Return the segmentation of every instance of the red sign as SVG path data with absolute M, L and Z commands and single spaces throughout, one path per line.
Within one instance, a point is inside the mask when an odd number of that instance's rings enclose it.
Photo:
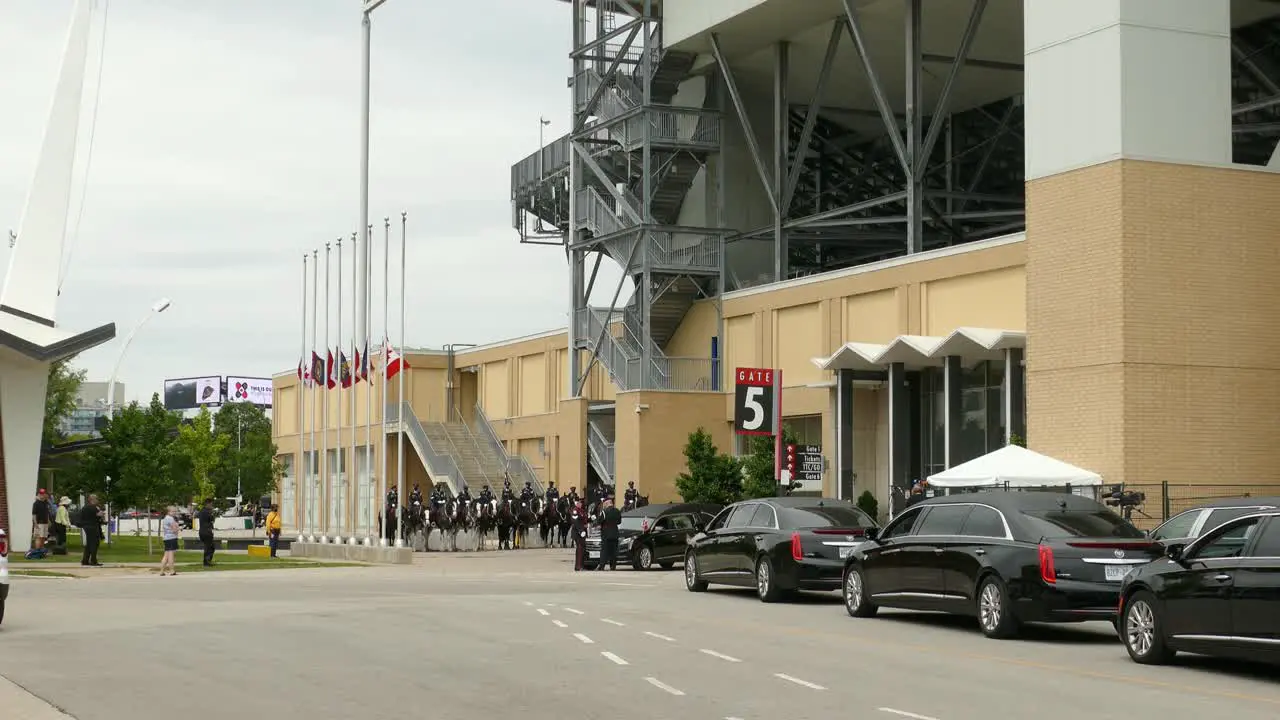
M 761 386 L 772 386 L 774 382 L 774 370 L 765 368 L 736 368 L 736 385 Z

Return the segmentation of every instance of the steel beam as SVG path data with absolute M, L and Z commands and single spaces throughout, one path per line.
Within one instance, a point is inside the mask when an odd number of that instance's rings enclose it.
M 641 18 L 637 18 L 579 47 L 571 51 L 570 57 L 585 59 L 597 48 L 601 48 L 614 39 L 630 32 L 632 37 L 644 26 L 645 20 Z M 626 48 L 616 54 L 618 58 L 625 54 Z
M 577 381 L 581 368 L 577 334 L 577 318 L 581 306 L 585 305 L 580 282 L 582 263 L 582 253 L 574 249 L 578 235 L 576 212 L 577 193 L 583 182 L 581 167 L 577 151 L 578 143 L 574 142 L 571 134 L 569 140 L 570 147 L 569 160 L 569 220 L 565 236 L 569 273 L 569 286 L 570 304 L 567 330 L 568 360 L 567 364 L 568 382 L 574 398 L 580 397 L 580 387 Z M 578 117 L 577 100 L 577 91 L 573 84 L 585 68 L 584 61 L 580 58 L 571 57 L 570 100 L 570 116 L 576 125 Z M 582 44 L 584 27 L 582 4 L 577 0 L 573 0 L 571 11 L 572 23 L 571 46 L 576 49 Z
M 615 76 L 621 62 L 622 58 L 632 45 L 639 29 L 639 24 L 629 34 L 617 56 L 613 59 L 600 80 L 597 86 L 575 119 L 573 133 L 581 132 L 584 128 L 587 120 L 595 110 L 604 93 L 610 89 L 610 82 Z
M 975 193 L 999 144 L 999 140 L 1010 124 L 1018 104 L 1011 103 L 1000 120 L 998 126 L 989 143 L 985 152 L 974 170 L 965 192 L 971 194 Z M 968 203 L 968 199 L 961 199 L 958 211 L 963 212 Z
M 924 162 L 922 130 L 923 102 L 922 29 L 922 0 L 904 0 L 907 6 L 906 39 L 905 95 L 906 99 L 905 126 L 907 151 L 904 166 L 907 184 L 907 212 L 908 218 L 906 251 L 908 255 L 917 253 L 922 249 L 923 221 L 923 183 L 915 169 Z
M 915 159 L 913 175 L 917 181 L 922 181 L 935 144 L 949 116 L 949 107 L 955 85 L 961 69 L 964 65 L 981 22 L 988 0 L 975 0 L 970 16 L 955 57 L 941 90 L 929 124 L 928 132 L 923 142 L 920 156 Z
M 578 144 L 574 143 L 572 147 L 575 153 L 581 161 L 585 163 L 623 210 L 635 224 L 643 224 L 643 220 L 638 212 L 632 207 L 630 202 L 618 192 L 613 181 L 603 170 L 591 155 Z M 576 221 L 576 217 L 570 217 L 571 227 Z M 571 200 L 576 201 L 576 190 L 571 196 Z
M 733 105 L 743 129 L 748 148 L 767 196 L 775 213 L 779 211 L 778 198 L 774 197 L 758 139 L 753 129 L 735 79 L 720 46 L 718 34 L 712 32 L 709 37 L 714 57 L 719 66 Z
M 871 61 L 863 31 L 852 0 L 842 0 L 845 11 L 847 26 L 872 91 L 873 97 L 891 141 L 895 152 L 905 172 L 910 173 L 910 168 L 899 125 L 884 92 L 882 85 Z
M 591 349 L 592 354 L 585 369 L 579 378 L 575 380 L 575 391 L 573 397 L 580 397 L 591 370 L 598 359 L 600 348 L 612 322 L 612 316 L 624 285 L 629 276 L 625 270 L 620 277 L 605 320 L 602 324 L 600 333 Z M 630 267 L 642 242 L 637 240 L 633 245 L 624 268 Z
M 805 121 L 798 144 L 783 198 L 780 204 L 781 215 L 787 216 L 793 201 L 801 170 L 806 160 L 810 142 L 820 114 L 823 96 L 833 68 L 843 30 L 841 21 L 836 21 L 833 25 L 817 84 L 807 109 Z
M 774 121 L 773 144 L 773 181 L 771 193 L 774 198 L 774 225 L 775 229 L 774 268 L 775 281 L 787 280 L 788 275 L 789 248 L 784 223 L 785 211 L 781 201 L 788 179 L 788 153 L 790 122 L 789 108 L 787 100 L 787 87 L 789 76 L 789 43 L 780 42 L 775 45 L 773 76 Z
M 996 61 L 973 58 L 965 58 L 964 65 L 987 69 L 1014 72 L 1025 72 L 1025 64 L 1000 61 Z M 921 58 L 925 63 L 938 64 L 951 64 L 955 62 L 956 57 L 937 54 L 924 53 Z
M 818 213 L 786 222 L 786 228 L 793 229 L 816 227 L 820 223 L 842 217 L 846 215 L 871 209 L 896 202 L 901 202 L 906 199 L 906 191 L 899 192 L 871 199 L 855 204 Z
M 1280 95 L 1273 95 L 1273 96 L 1237 105 L 1232 108 L 1232 115 L 1238 115 L 1258 110 L 1269 108 L 1280 104 Z
M 1280 85 L 1258 66 L 1252 59 L 1253 54 L 1238 40 L 1234 38 L 1230 42 L 1232 55 L 1241 66 L 1261 85 L 1272 95 L 1280 94 Z

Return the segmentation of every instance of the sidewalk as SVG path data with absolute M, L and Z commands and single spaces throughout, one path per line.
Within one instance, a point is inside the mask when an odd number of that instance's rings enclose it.
M 72 720 L 72 716 L 66 714 L 4 678 L 0 676 L 0 708 L 4 708 L 4 720 Z

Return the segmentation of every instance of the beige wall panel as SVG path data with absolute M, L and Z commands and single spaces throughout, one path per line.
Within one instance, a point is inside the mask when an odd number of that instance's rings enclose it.
M 544 486 L 549 478 L 548 474 L 547 459 L 540 449 L 540 442 L 542 438 L 536 437 L 518 439 L 516 453 L 526 459 L 533 468 Z
M 851 296 L 843 298 L 843 342 L 887 343 L 906 331 L 906 319 L 903 315 L 900 297 L 903 293 L 898 287 Z
M 724 354 L 725 358 L 722 387 L 729 388 L 733 387 L 733 372 L 736 367 L 758 367 L 760 362 L 754 315 L 744 315 L 739 317 L 727 318 L 725 322 L 725 343 Z
M 450 418 L 446 406 L 446 370 L 437 368 L 421 368 L 411 367 L 406 378 L 405 392 L 416 416 L 423 422 L 443 422 Z M 395 377 L 390 380 L 390 385 L 396 385 L 399 378 Z M 393 394 L 395 390 L 389 386 L 389 394 Z
M 686 469 L 683 451 L 689 434 L 701 426 L 712 434 L 715 443 L 722 452 L 732 452 L 731 425 L 723 420 L 723 398 L 717 393 L 690 393 L 634 391 L 619 394 L 616 428 L 617 441 L 615 446 L 616 480 L 622 487 L 629 481 L 635 481 L 638 490 L 654 503 L 679 501 L 674 479 Z M 633 411 L 638 403 L 649 408 L 638 414 Z
M 812 358 L 831 354 L 825 346 L 820 302 L 782 309 L 773 312 L 773 348 L 774 366 L 783 370 L 783 382 L 785 386 L 795 386 L 822 381 L 828 375 L 811 363 Z
M 508 360 L 499 360 L 483 364 L 481 381 L 482 385 L 483 409 L 487 417 L 491 419 L 510 417 L 510 390 Z
M 959 327 L 975 327 L 1011 330 L 1024 330 L 1026 326 L 1026 276 L 1024 267 L 1010 267 L 990 271 L 936 280 L 920 285 L 922 324 L 921 333 L 925 335 L 945 336 Z
M 293 435 L 298 433 L 298 429 L 300 417 L 298 401 L 300 396 L 298 385 L 287 387 L 276 387 L 273 391 L 273 407 L 272 411 L 273 435 Z
M 714 300 L 701 300 L 693 304 L 664 350 L 669 357 L 696 357 L 701 358 L 710 357 L 711 339 L 716 334 L 718 321 L 717 305 Z
M 547 412 L 547 369 L 545 352 L 523 356 L 519 358 L 519 378 L 518 385 L 519 401 L 518 414 L 523 415 L 541 414 Z

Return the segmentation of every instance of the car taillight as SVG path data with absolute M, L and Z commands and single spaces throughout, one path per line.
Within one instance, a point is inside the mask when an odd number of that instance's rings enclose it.
M 800 534 L 797 532 L 792 534 L 791 541 L 791 552 L 793 559 L 798 562 L 803 559 L 803 547 Z
M 0 557 L 7 556 L 8 549 L 7 545 L 7 541 L 5 537 L 0 537 Z
M 1041 544 L 1038 548 L 1039 566 L 1041 579 L 1048 584 L 1056 584 L 1056 572 L 1054 562 L 1054 557 L 1052 549 L 1046 545 Z

